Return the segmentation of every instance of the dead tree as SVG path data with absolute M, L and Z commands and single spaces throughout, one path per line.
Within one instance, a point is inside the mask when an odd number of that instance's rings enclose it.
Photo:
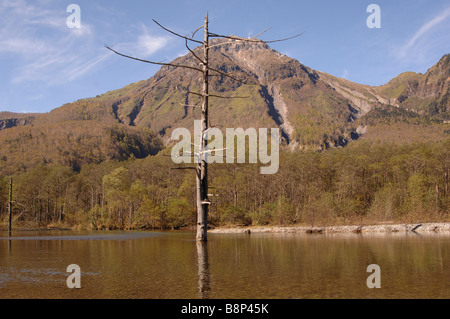
M 196 172 L 196 182 L 197 194 L 196 198 L 197 204 L 197 233 L 196 237 L 197 241 L 207 241 L 207 231 L 208 209 L 211 203 L 208 197 L 208 167 L 206 158 L 208 152 L 206 148 L 207 144 L 206 135 L 209 128 L 208 113 L 209 98 L 240 98 L 215 95 L 209 93 L 209 77 L 218 75 L 227 77 L 243 84 L 248 84 L 232 76 L 231 74 L 212 68 L 209 63 L 209 52 L 211 48 L 237 41 L 260 43 L 270 43 L 288 40 L 300 36 L 300 34 L 288 38 L 269 41 L 264 41 L 256 38 L 270 29 L 267 29 L 251 38 L 243 38 L 232 35 L 228 36 L 209 32 L 209 22 L 207 14 L 204 20 L 204 24 L 194 31 L 191 36 L 183 36 L 161 25 L 157 21 L 153 20 L 156 24 L 166 31 L 185 40 L 185 45 L 189 52 L 200 62 L 201 68 L 193 66 L 171 63 L 155 62 L 130 56 L 119 52 L 106 45 L 105 47 L 115 53 L 123 57 L 147 63 L 178 68 L 183 68 L 193 70 L 201 73 L 203 78 L 203 83 L 202 92 L 187 92 L 190 94 L 194 94 L 201 97 L 201 140 L 198 153 L 193 154 L 199 157 L 199 159 L 196 167 L 184 167 L 180 169 L 194 169 Z M 189 42 L 200 44 L 203 49 L 203 57 L 199 57 L 189 46 Z M 211 45 L 210 38 L 219 38 L 228 39 L 231 41 Z M 202 29 L 204 30 L 204 35 L 203 42 L 194 38 L 197 32 Z
M 12 198 L 13 194 L 12 191 L 13 181 L 12 177 L 10 177 L 9 194 L 8 212 L 8 231 L 11 232 L 12 230 Z

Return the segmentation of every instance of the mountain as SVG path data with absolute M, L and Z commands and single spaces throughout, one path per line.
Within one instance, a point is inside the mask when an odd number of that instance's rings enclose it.
M 286 145 L 305 147 L 322 144 L 323 140 L 334 146 L 346 144 L 356 132 L 355 120 L 358 116 L 358 109 L 354 108 L 348 100 L 340 95 L 320 77 L 319 73 L 286 56 L 279 53 L 262 43 L 242 43 L 236 41 L 228 44 L 223 44 L 212 49 L 210 53 L 213 68 L 229 73 L 240 80 L 251 85 L 244 85 L 229 78 L 220 75 L 212 78 L 210 91 L 216 95 L 242 97 L 234 99 L 210 98 L 210 123 L 222 129 L 228 127 L 280 127 Z M 149 127 L 166 139 L 174 128 L 181 127 L 192 128 L 194 119 L 200 119 L 199 109 L 191 107 L 200 104 L 200 98 L 187 92 L 199 92 L 201 87 L 199 74 L 185 69 L 169 67 L 164 67 L 149 80 L 136 84 L 135 92 L 130 92 L 115 104 L 119 121 L 130 124 Z M 173 63 L 195 66 L 197 61 L 190 55 L 176 59 Z M 196 53 L 201 54 L 197 48 Z
M 424 74 L 419 74 L 411 72 L 404 73 L 395 78 L 385 85 L 382 86 L 377 89 L 379 93 L 389 97 L 396 106 L 413 111 L 422 115 L 437 116 L 444 119 L 448 119 L 450 103 L 450 93 L 449 89 L 450 75 L 450 54 L 447 54 L 435 65 Z
M 267 44 L 216 40 L 210 52 L 211 67 L 230 74 L 242 82 L 236 81 L 214 72 L 210 85 L 210 94 L 233 98 L 210 98 L 210 125 L 215 125 L 222 129 L 229 127 L 280 127 L 284 144 L 292 149 L 301 148 L 323 149 L 333 147 L 341 147 L 361 137 L 375 139 L 396 139 L 403 141 L 426 138 L 437 139 L 445 137 L 448 130 L 444 122 L 450 119 L 448 110 L 449 55 L 445 56 L 425 74 L 407 73 L 402 74 L 383 86 L 375 87 L 359 84 L 311 69 L 297 61 L 270 48 Z M 23 170 L 39 163 L 63 163 L 80 158 L 73 166 L 110 159 L 125 159 L 130 156 L 141 157 L 156 153 L 162 148 L 162 140 L 167 144 L 173 129 L 180 127 L 192 128 L 194 120 L 200 119 L 200 97 L 188 92 L 201 92 L 201 74 L 187 69 L 164 66 L 151 78 L 99 96 L 66 104 L 45 114 L 32 115 L 0 113 L 0 144 L 9 146 L 0 149 L 0 164 L 10 168 L 23 166 Z M 172 64 L 198 66 L 198 61 L 189 54 L 173 60 Z M 114 139 L 118 135 L 122 136 L 120 148 Z M 200 48 L 195 48 L 194 53 L 201 55 Z M 45 157 L 41 152 L 36 149 L 45 149 Z M 20 164 L 22 159 L 34 158 Z M 118 75 L 125 70 L 117 70 Z

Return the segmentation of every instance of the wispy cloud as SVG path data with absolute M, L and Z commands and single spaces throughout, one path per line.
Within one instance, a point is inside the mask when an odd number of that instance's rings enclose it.
M 137 47 L 138 51 L 143 55 L 141 56 L 147 57 L 153 54 L 161 49 L 167 45 L 168 39 L 165 37 L 158 37 L 152 36 L 148 34 L 145 34 L 140 36 L 138 40 Z
M 51 106 L 57 106 L 61 98 L 57 90 L 78 96 L 82 96 L 96 90 L 85 83 L 99 83 L 99 89 L 109 88 L 96 79 L 96 73 L 110 71 L 105 67 L 112 64 L 114 54 L 103 47 L 105 43 L 125 53 L 146 59 L 161 60 L 160 51 L 164 51 L 171 46 L 172 36 L 161 34 L 140 22 L 129 24 L 124 28 L 117 26 L 117 20 L 105 18 L 125 13 L 109 7 L 104 8 L 97 5 L 81 5 L 81 28 L 68 28 L 66 22 L 70 15 L 60 0 L 0 0 L 0 57 L 2 85 L 3 89 L 0 93 L 0 109 L 24 110 L 23 105 L 45 103 L 45 108 L 49 107 L 48 100 L 59 97 L 58 102 L 50 102 Z M 74 90 L 82 90 L 75 94 Z
M 417 53 L 415 55 L 424 53 L 422 52 L 427 49 L 427 47 L 430 43 L 430 35 L 433 35 L 430 31 L 446 20 L 450 18 L 450 6 L 446 9 L 421 26 L 412 36 L 406 43 L 396 50 L 396 55 L 400 58 L 404 58 L 410 55 L 411 51 L 415 51 Z M 447 30 L 447 39 L 446 41 L 450 40 L 448 36 L 450 30 Z M 450 26 L 447 22 L 447 27 Z
M 144 57 L 148 57 L 165 47 L 166 47 L 170 40 L 169 36 L 158 36 L 152 35 L 148 28 L 144 25 L 141 25 L 142 30 L 142 34 L 138 38 L 136 45 L 136 49 L 139 55 Z
M 71 70 L 70 74 L 68 76 L 68 80 L 70 81 L 78 78 L 82 76 L 87 73 L 88 73 L 98 65 L 104 61 L 110 56 L 114 53 L 109 51 L 94 58 L 90 60 L 86 61 L 82 64 L 72 69 Z
M 80 29 L 69 29 L 66 24 L 67 14 L 64 10 L 47 9 L 24 0 L 12 1 L 4 0 L 0 5 L 0 17 L 2 24 L 0 31 L 0 58 L 14 58 L 14 67 L 11 71 L 11 83 L 16 84 L 39 81 L 48 85 L 56 85 L 77 79 L 91 70 L 106 59 L 105 52 L 99 50 L 95 44 L 95 32 L 93 26 L 83 21 Z
M 146 25 L 140 24 L 141 25 L 137 28 L 141 30 L 132 42 L 123 42 L 115 44 L 114 48 L 122 52 L 138 58 L 149 58 L 157 52 L 163 49 L 168 47 L 171 42 L 171 37 L 166 35 L 162 36 L 154 35 Z

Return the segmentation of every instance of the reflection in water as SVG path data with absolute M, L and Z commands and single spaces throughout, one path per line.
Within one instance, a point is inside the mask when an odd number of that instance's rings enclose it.
M 334 298 L 450 298 L 450 234 L 367 234 L 308 235 L 304 234 L 229 234 L 211 234 L 207 243 L 195 243 L 195 233 L 178 232 L 66 232 L 13 232 L 10 239 L 6 232 L 0 235 L 0 298 L 73 298 L 184 299 L 207 298 L 211 299 Z M 82 277 L 82 289 L 68 289 L 66 285 L 67 276 L 66 269 L 69 264 L 80 265 Z M 381 269 L 381 289 L 368 289 L 366 283 L 369 274 L 365 271 L 370 264 L 378 264 Z
M 209 294 L 211 290 L 210 283 L 210 273 L 208 255 L 208 247 L 207 242 L 201 242 L 197 241 L 198 268 L 198 290 L 199 298 L 204 299 L 209 299 Z
M 11 253 L 11 239 L 9 239 L 8 242 L 8 254 L 10 257 Z M 8 235 L 9 238 L 11 238 L 11 230 L 9 230 Z

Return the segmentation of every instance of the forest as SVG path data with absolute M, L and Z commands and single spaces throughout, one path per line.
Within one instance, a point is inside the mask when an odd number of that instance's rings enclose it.
M 284 151 L 280 152 L 280 167 L 278 173 L 273 175 L 260 175 L 259 164 L 211 164 L 209 170 L 211 200 L 209 222 L 212 227 L 247 225 L 305 225 L 318 226 L 404 222 L 448 221 L 450 204 L 449 187 L 450 159 L 450 137 L 441 141 L 400 144 L 393 142 L 360 139 L 344 148 L 333 148 L 323 151 L 312 150 Z M 43 164 L 13 176 L 13 229 L 36 229 L 50 227 L 95 230 L 118 229 L 173 229 L 188 228 L 195 225 L 196 215 L 194 170 L 179 170 L 170 157 L 170 149 L 166 148 L 157 154 L 141 158 L 131 157 L 126 161 L 116 159 L 106 160 L 99 163 L 88 163 L 76 169 L 71 165 Z M 8 217 L 9 176 L 0 176 L 0 228 L 7 229 Z

